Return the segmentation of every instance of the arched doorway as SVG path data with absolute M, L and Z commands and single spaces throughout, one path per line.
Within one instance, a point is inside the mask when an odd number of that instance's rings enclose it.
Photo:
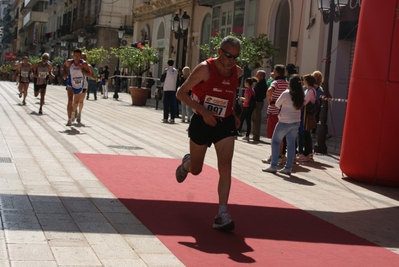
M 164 45 L 165 33 L 165 27 L 164 22 L 161 22 L 159 25 L 156 37 L 156 40 L 157 46 L 159 49 L 158 55 L 159 59 L 159 63 L 155 66 L 154 67 L 154 74 L 156 74 L 157 75 L 153 77 L 161 77 L 163 69 L 162 70 L 162 65 L 164 61 L 164 52 L 165 43 Z
M 276 16 L 274 36 L 274 46 L 279 49 L 279 53 L 274 59 L 274 64 L 282 64 L 287 65 L 288 43 L 289 39 L 290 13 L 289 0 L 282 0 L 279 5 L 277 11 Z
M 209 13 L 204 17 L 202 25 L 201 34 L 200 45 L 209 44 L 210 44 L 211 28 L 211 22 L 212 22 L 210 13 Z M 205 53 L 202 51 L 200 51 L 199 58 L 199 62 L 201 62 L 207 59 Z

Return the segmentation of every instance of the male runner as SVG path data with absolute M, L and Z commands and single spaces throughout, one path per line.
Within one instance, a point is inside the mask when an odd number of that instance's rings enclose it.
M 19 83 L 18 87 L 19 91 L 19 97 L 21 98 L 23 94 L 23 98 L 22 105 L 26 105 L 26 100 L 25 102 L 28 93 L 28 89 L 30 81 L 29 79 L 31 71 L 32 71 L 32 66 L 27 56 L 24 56 L 22 61 L 17 67 L 17 73 L 18 77 L 17 80 Z
M 237 59 L 240 53 L 241 43 L 239 39 L 231 36 L 227 36 L 222 41 L 218 50 L 218 57 L 209 59 L 199 64 L 177 92 L 177 97 L 188 106 L 190 106 L 194 111 L 188 131 L 190 139 L 190 154 L 186 154 L 183 158 L 182 163 L 176 170 L 176 178 L 179 183 L 183 182 L 189 172 L 197 176 L 202 170 L 204 160 L 207 149 L 213 142 L 216 152 L 218 161 L 219 181 L 218 185 L 219 205 L 219 210 L 214 220 L 213 228 L 223 230 L 233 230 L 235 226 L 233 221 L 227 211 L 227 204 L 229 196 L 231 184 L 231 172 L 235 138 L 240 122 L 233 109 L 238 85 L 238 77 L 242 75 L 242 70 L 237 65 Z M 189 90 L 192 90 L 192 97 L 189 96 Z
M 77 110 L 75 112 L 75 116 L 71 116 L 74 117 L 75 117 L 78 123 L 81 123 L 81 117 L 82 111 L 84 104 L 84 100 L 88 91 L 89 85 L 88 81 L 88 77 L 95 79 L 94 73 L 93 69 L 91 65 L 87 63 L 91 71 L 90 73 L 85 73 L 86 75 L 85 74 L 84 86 L 82 94 L 83 94 L 83 98 L 80 99 Z M 84 53 L 81 54 L 81 59 L 85 61 L 87 60 L 87 55 Z
M 52 73 L 52 65 L 49 61 L 49 54 L 45 52 L 42 56 L 42 60 L 39 62 L 33 65 L 32 70 L 33 68 L 34 80 L 34 96 L 36 97 L 40 94 L 40 102 L 39 115 L 43 114 L 42 110 L 42 106 L 44 105 L 46 90 L 47 84 L 49 77 L 55 77 Z
M 63 70 L 64 76 L 64 80 L 67 79 L 67 88 L 68 98 L 67 113 L 68 117 L 67 126 L 72 126 L 72 112 L 77 110 L 78 104 L 83 97 L 84 100 L 85 94 L 83 93 L 85 86 L 86 81 L 85 76 L 85 72 L 91 76 L 93 75 L 92 71 L 85 60 L 81 59 L 82 50 L 76 48 L 73 53 L 73 59 L 69 59 L 64 63 Z

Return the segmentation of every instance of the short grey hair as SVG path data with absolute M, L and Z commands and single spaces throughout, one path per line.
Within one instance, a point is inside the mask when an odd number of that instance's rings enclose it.
M 41 57 L 41 58 L 45 57 L 50 58 L 50 55 L 47 53 L 43 53 Z
M 222 47 L 227 44 L 228 44 L 234 47 L 238 47 L 241 48 L 241 41 L 237 38 L 233 36 L 227 36 L 223 38 L 220 44 L 220 47 Z
M 258 69 L 257 74 L 260 74 L 264 79 L 266 76 L 266 72 L 263 70 L 259 70 Z

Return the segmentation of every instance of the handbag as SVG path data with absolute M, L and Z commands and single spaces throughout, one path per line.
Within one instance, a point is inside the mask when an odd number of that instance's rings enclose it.
M 315 90 L 313 88 L 312 92 L 313 91 L 315 95 L 315 103 L 308 102 L 306 106 L 305 105 L 305 110 L 306 114 L 312 115 L 316 114 L 319 110 L 320 106 L 320 104 L 317 98 Z

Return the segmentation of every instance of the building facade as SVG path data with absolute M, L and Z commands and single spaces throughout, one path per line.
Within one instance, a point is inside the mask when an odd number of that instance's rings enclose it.
M 323 17 L 318 8 L 316 0 L 165 0 L 126 0 L 112 1 L 80 0 L 12 0 L 3 2 L 9 7 L 11 2 L 14 9 L 11 18 L 15 20 L 15 14 L 19 14 L 19 20 L 16 24 L 9 49 L 19 54 L 37 55 L 44 51 L 52 52 L 52 56 L 69 57 L 73 46 L 98 47 L 108 49 L 112 47 L 127 46 L 140 42 L 147 42 L 159 50 L 159 63 L 152 67 L 153 77 L 160 77 L 168 59 L 174 58 L 178 69 L 187 66 L 193 68 L 201 61 L 205 59 L 197 46 L 209 43 L 210 37 L 221 31 L 224 36 L 232 32 L 249 36 L 255 36 L 262 33 L 266 35 L 279 50 L 278 55 L 271 61 L 283 64 L 292 63 L 296 65 L 301 75 L 319 70 L 324 73 L 325 67 L 328 36 L 328 25 L 324 24 Z M 340 20 L 333 26 L 331 62 L 329 85 L 331 95 L 335 98 L 347 99 L 352 61 L 356 42 L 357 23 L 362 0 L 348 0 L 348 5 L 341 10 Z M 343 128 L 346 108 L 346 102 L 330 102 L 329 121 L 329 133 L 341 136 Z M 190 16 L 190 23 L 187 30 L 176 34 L 172 29 L 172 21 L 176 16 L 180 17 L 186 14 Z M 111 58 L 109 62 L 103 63 L 110 65 L 111 72 L 116 65 L 116 58 Z M 117 32 L 120 27 L 125 28 L 125 34 L 120 41 Z M 264 66 L 265 71 L 270 74 L 270 66 Z M 20 9 L 16 13 L 15 8 Z M 3 19 L 7 16 L 3 13 Z

